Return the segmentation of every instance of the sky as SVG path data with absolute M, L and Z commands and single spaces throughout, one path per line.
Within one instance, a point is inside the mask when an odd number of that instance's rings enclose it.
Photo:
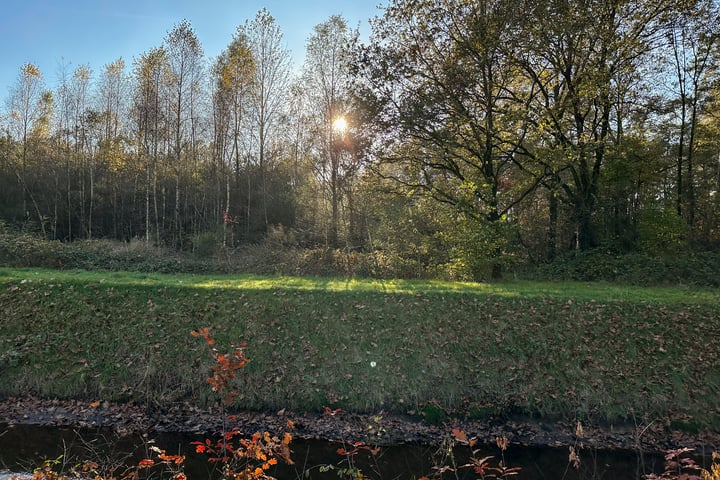
M 47 88 L 54 88 L 63 65 L 69 73 L 81 65 L 88 65 L 96 76 L 102 71 L 103 67 L 119 58 L 123 58 L 129 71 L 134 60 L 150 49 L 161 45 L 168 31 L 185 18 L 189 21 L 202 45 L 207 59 L 215 58 L 230 42 L 238 26 L 253 18 L 261 8 L 266 7 L 280 27 L 297 69 L 301 67 L 304 57 L 306 40 L 316 25 L 327 20 L 332 14 L 342 14 L 352 28 L 359 27 L 362 37 L 366 39 L 370 31 L 368 19 L 382 14 L 383 0 L 5 0 L 0 18 L 0 102 L 5 102 L 17 80 L 21 67 L 27 63 L 33 63 L 40 68 Z

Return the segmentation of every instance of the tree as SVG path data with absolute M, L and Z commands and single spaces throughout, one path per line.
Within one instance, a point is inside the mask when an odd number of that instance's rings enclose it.
M 663 21 L 671 13 L 675 2 L 625 1 L 620 2 L 547 0 L 539 2 L 529 2 L 524 9 L 528 16 L 523 33 L 524 47 L 516 59 L 526 78 L 536 93 L 528 106 L 528 118 L 533 127 L 530 151 L 540 167 L 545 170 L 545 185 L 571 208 L 573 221 L 576 226 L 576 247 L 584 251 L 598 245 L 593 223 L 599 192 L 600 180 L 609 145 L 618 138 L 620 124 L 612 122 L 625 93 L 622 79 L 635 72 L 639 62 L 654 46 L 662 31 Z
M 241 138 L 249 96 L 252 91 L 255 74 L 255 62 L 245 33 L 237 31 L 227 49 L 222 52 L 216 61 L 213 69 L 214 85 L 214 137 L 215 155 L 225 174 L 225 200 L 223 209 L 224 231 L 223 245 L 227 243 L 227 228 L 232 219 L 231 190 L 231 177 L 234 178 L 235 191 L 239 190 L 241 160 L 245 149 L 241 148 Z M 250 202 L 247 202 L 247 217 L 249 220 Z
M 22 213 L 27 216 L 27 205 L 29 194 L 27 183 L 28 139 L 31 132 L 41 115 L 41 98 L 43 91 L 43 82 L 42 75 L 38 67 L 28 62 L 21 69 L 16 84 L 11 92 L 8 102 L 8 108 L 10 112 L 10 127 L 21 147 L 20 164 L 17 177 L 23 191 L 22 202 Z
M 203 51 L 198 39 L 187 20 L 183 20 L 168 33 L 165 39 L 169 70 L 169 83 L 168 87 L 170 116 L 169 121 L 172 138 L 172 158 L 175 175 L 175 197 L 173 221 L 173 241 L 177 248 L 182 247 L 183 243 L 184 228 L 181 222 L 181 177 L 185 160 L 184 149 L 188 142 L 192 150 L 187 154 L 194 157 L 196 153 L 195 149 L 197 138 L 197 105 L 201 84 Z
M 267 178 L 269 166 L 273 161 L 273 147 L 279 143 L 281 124 L 285 114 L 286 99 L 290 78 L 290 53 L 283 44 L 283 35 L 274 18 L 264 7 L 259 11 L 254 19 L 245 23 L 240 30 L 247 38 L 255 63 L 255 69 L 253 83 L 254 88 L 251 96 L 250 113 L 252 117 L 251 134 L 254 140 L 254 150 L 260 175 L 262 202 L 262 220 L 265 230 L 269 227 L 268 210 L 268 182 Z
M 34 64 L 29 63 L 22 66 L 16 85 L 11 92 L 8 103 L 10 114 L 10 128 L 15 134 L 15 139 L 20 142 L 21 147 L 19 167 L 16 171 L 16 176 L 23 192 L 22 199 L 22 211 L 25 218 L 29 220 L 28 202 L 32 203 L 43 236 L 47 236 L 46 227 L 46 218 L 32 188 L 32 180 L 38 178 L 29 176 L 29 165 L 31 158 L 31 142 L 38 144 L 44 138 L 48 136 L 51 117 L 53 113 L 53 104 L 54 100 L 51 92 L 45 90 L 41 72 Z
M 160 47 L 151 50 L 142 55 L 135 63 L 135 74 L 136 89 L 133 109 L 138 150 L 145 163 L 145 239 L 148 244 L 151 238 L 151 199 L 155 224 L 154 228 L 156 244 L 160 244 L 163 231 L 161 215 L 158 203 L 158 182 L 160 162 L 165 153 L 165 146 L 168 140 L 168 132 L 167 125 L 168 111 L 165 101 L 170 69 L 167 52 L 164 48 Z
M 664 50 L 669 53 L 666 57 L 671 59 L 669 66 L 673 73 L 672 89 L 674 97 L 670 100 L 678 117 L 676 207 L 678 215 L 684 216 L 690 228 L 694 227 L 696 208 L 695 181 L 694 175 L 697 131 L 702 110 L 714 78 L 708 74 L 714 62 L 720 36 L 716 25 L 720 17 L 716 2 L 709 0 L 699 0 L 688 10 L 673 18 L 668 33 L 668 44 Z
M 307 96 L 312 117 L 306 117 L 306 121 L 312 120 L 313 128 L 317 133 L 318 175 L 329 194 L 331 214 L 328 243 L 331 247 L 337 247 L 340 205 L 343 188 L 350 188 L 351 178 L 355 171 L 354 162 L 342 162 L 343 158 L 353 157 L 352 146 L 349 136 L 347 118 L 349 106 L 350 70 L 348 60 L 350 47 L 358 33 L 349 29 L 344 18 L 335 15 L 325 22 L 315 26 L 312 34 L 307 41 L 307 51 L 303 74 L 303 86 Z
M 522 180 L 522 169 L 516 168 L 525 131 L 512 109 L 514 104 L 524 104 L 526 92 L 516 84 L 517 68 L 512 61 L 519 35 L 516 3 L 507 1 L 425 0 L 397 0 L 386 9 L 384 17 L 375 23 L 371 44 L 360 51 L 360 97 L 371 113 L 368 123 L 377 125 L 378 158 L 381 165 L 396 164 L 403 168 L 377 169 L 381 175 L 390 174 L 408 190 L 422 193 L 453 207 L 460 221 L 471 220 L 477 228 L 499 231 L 513 209 L 535 186 Z M 502 247 L 493 242 L 484 255 L 497 258 L 502 252 Z M 500 263 L 493 262 L 492 277 L 500 277 Z M 481 257 L 467 261 L 482 262 Z

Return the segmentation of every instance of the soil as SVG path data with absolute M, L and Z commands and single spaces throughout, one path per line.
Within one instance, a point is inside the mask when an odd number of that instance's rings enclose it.
M 479 443 L 495 444 L 496 438 L 506 436 L 513 445 L 540 447 L 566 447 L 580 443 L 591 448 L 658 452 L 684 447 L 694 448 L 700 452 L 720 451 L 720 432 L 701 432 L 691 433 L 673 430 L 658 422 L 647 425 L 606 425 L 600 426 L 582 425 L 582 437 L 577 435 L 577 425 L 563 421 L 541 420 L 525 418 L 493 418 L 482 420 L 450 419 L 440 425 L 431 424 L 418 417 L 377 412 L 372 415 L 338 411 L 315 414 L 282 410 L 277 412 L 235 412 L 231 426 L 236 425 L 246 436 L 259 431 L 279 432 L 288 430 L 288 419 L 294 424 L 293 436 L 297 438 L 352 442 L 361 441 L 371 444 L 384 445 L 408 443 L 421 444 L 438 444 L 456 428 L 464 431 L 468 438 L 476 437 Z M 0 424 L 20 425 L 27 424 L 48 426 L 110 428 L 122 435 L 138 432 L 166 432 L 210 434 L 221 429 L 221 411 L 202 410 L 189 405 L 175 405 L 162 410 L 132 404 L 92 403 L 68 400 L 50 400 L 26 397 L 0 399 Z

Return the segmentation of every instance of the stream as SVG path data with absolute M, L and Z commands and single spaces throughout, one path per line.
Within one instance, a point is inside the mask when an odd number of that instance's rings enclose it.
M 194 435 L 165 433 L 119 436 L 110 429 L 92 429 L 78 430 L 62 427 L 50 427 L 31 425 L 6 425 L 0 423 L 0 480 L 6 480 L 12 472 L 31 472 L 47 459 L 58 460 L 58 468 L 67 472 L 70 467 L 90 460 L 102 466 L 137 465 L 138 461 L 149 456 L 148 450 L 153 444 L 170 454 L 188 456 L 182 468 L 190 480 L 217 478 L 217 465 L 209 462 L 206 455 L 196 453 L 191 442 L 205 439 Z M 568 465 L 568 448 L 511 447 L 504 454 L 507 466 L 522 468 L 518 476 L 512 477 L 521 480 L 560 479 L 575 480 L 586 479 L 639 480 L 644 473 L 662 473 L 663 459 L 661 455 L 639 454 L 633 451 L 583 449 L 579 452 L 580 464 L 578 469 Z M 438 455 L 438 446 L 410 445 L 384 446 L 375 457 L 364 451 L 354 458 L 356 467 L 360 468 L 366 477 L 374 479 L 413 479 L 432 474 Z M 291 444 L 293 465 L 278 464 L 269 470 L 268 474 L 279 479 L 338 479 L 338 469 L 348 466 L 337 452 L 344 444 L 317 440 L 294 440 Z M 500 450 L 494 444 L 477 452 L 477 459 L 494 454 L 493 465 L 497 465 Z M 468 447 L 458 447 L 453 452 L 457 464 L 461 465 L 468 460 L 469 451 Z M 476 478 L 470 469 L 464 469 L 460 478 Z

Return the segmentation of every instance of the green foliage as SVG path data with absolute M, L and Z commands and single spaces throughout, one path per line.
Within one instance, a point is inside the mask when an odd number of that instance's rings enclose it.
M 658 255 L 679 254 L 687 250 L 687 245 L 686 240 L 688 232 L 685 222 L 682 217 L 678 215 L 676 211 L 672 209 L 649 208 L 641 212 L 638 230 L 638 245 L 641 251 L 650 255 Z
M 421 414 L 424 420 L 428 423 L 432 425 L 440 425 L 444 423 L 448 420 L 449 416 L 447 412 L 440 406 L 433 402 L 424 405 L 421 409 Z
M 446 278 L 460 280 L 481 281 L 498 280 L 494 277 L 502 266 L 511 260 L 508 250 L 513 227 L 509 223 L 501 222 L 489 223 L 461 216 L 452 225 L 448 225 L 438 235 L 443 241 L 450 254 L 449 262 L 439 266 L 439 270 L 445 273 Z
M 222 232 L 206 232 L 195 235 L 193 242 L 193 252 L 198 258 L 205 259 L 212 258 L 217 254 L 219 249 L 222 244 Z
M 652 256 L 645 254 L 625 254 L 621 255 L 600 250 L 585 252 L 572 252 L 565 254 L 552 263 L 538 267 L 530 273 L 521 274 L 528 278 L 543 279 L 553 281 L 598 281 L 613 282 L 629 285 L 690 285 L 716 287 L 720 285 L 720 278 L 717 273 L 720 269 L 720 254 L 707 252 L 678 254 L 671 256 Z

